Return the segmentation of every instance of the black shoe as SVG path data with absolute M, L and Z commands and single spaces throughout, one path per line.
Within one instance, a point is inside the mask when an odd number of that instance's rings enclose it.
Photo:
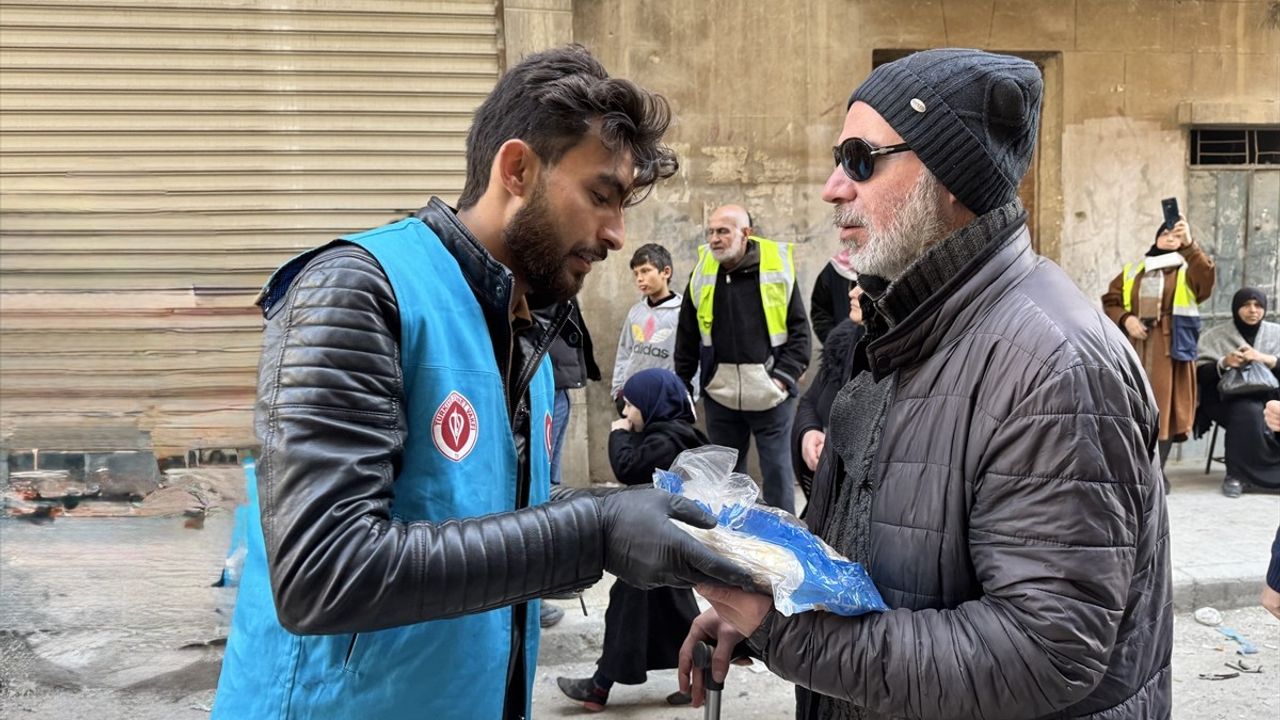
M 1222 491 L 1225 496 L 1229 498 L 1239 498 L 1244 490 L 1243 483 L 1234 477 L 1225 476 L 1222 485 Z
M 564 611 L 557 607 L 544 603 L 541 604 L 540 617 L 540 627 L 545 629 L 554 626 L 564 618 Z
M 559 688 L 566 696 L 575 701 L 582 702 L 585 709 L 591 712 L 599 712 L 604 710 L 608 699 L 609 691 L 598 687 L 590 677 L 577 679 L 558 677 L 556 681 Z
M 677 706 L 689 705 L 692 701 L 691 695 L 687 693 L 677 691 L 670 694 L 665 698 L 668 705 Z

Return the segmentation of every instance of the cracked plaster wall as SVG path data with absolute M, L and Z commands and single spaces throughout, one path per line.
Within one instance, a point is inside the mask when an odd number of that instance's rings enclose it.
M 1045 134 L 1042 138 L 1038 227 L 1043 252 L 1060 263 L 1091 300 L 1097 298 L 1125 259 L 1145 248 L 1159 219 L 1159 198 L 1186 195 L 1187 123 L 1280 123 L 1280 32 L 1263 24 L 1270 4 L 1256 0 L 800 0 L 784 3 L 732 0 L 687 3 L 674 0 L 574 0 L 572 37 L 595 52 L 611 71 L 667 95 L 678 117 L 668 140 L 681 156 L 682 170 L 627 215 L 627 249 L 591 274 L 582 298 L 602 370 L 611 371 L 618 330 L 636 295 L 626 263 L 633 249 L 647 242 L 660 242 L 672 250 L 682 291 L 709 212 L 726 201 L 747 204 L 765 236 L 795 243 L 804 296 L 836 245 L 820 190 L 830 169 L 830 147 L 838 135 L 849 93 L 871 71 L 873 50 L 962 46 L 1048 57 Z M 588 387 L 587 400 L 591 475 L 598 480 L 610 477 L 605 448 L 610 417 L 607 378 Z

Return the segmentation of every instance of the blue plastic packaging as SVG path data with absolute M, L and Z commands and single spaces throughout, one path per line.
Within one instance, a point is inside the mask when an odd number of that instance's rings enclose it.
M 888 609 L 868 574 L 860 564 L 847 560 L 814 535 L 794 516 L 779 509 L 755 504 L 759 489 L 749 477 L 732 472 L 737 452 L 717 445 L 683 452 L 669 471 L 654 471 L 654 485 L 662 490 L 689 497 L 717 517 L 717 527 L 707 531 L 681 524 L 682 528 L 716 551 L 750 569 L 757 579 L 768 583 L 773 591 L 775 608 L 784 615 L 817 609 L 849 617 Z

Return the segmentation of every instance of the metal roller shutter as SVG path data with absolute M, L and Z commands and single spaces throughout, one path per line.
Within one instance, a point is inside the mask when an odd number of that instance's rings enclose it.
M 390 221 L 419 207 L 432 193 L 454 200 L 464 181 L 464 141 L 471 114 L 497 78 L 499 61 L 494 1 L 340 0 L 257 1 L 173 0 L 44 0 L 40 2 L 0 2 L 0 406 L 4 433 L 46 425 L 124 424 L 150 432 L 158 454 L 180 453 L 191 447 L 240 447 L 253 444 L 251 416 L 261 321 L 250 302 L 272 268 L 298 251 L 340 234 Z

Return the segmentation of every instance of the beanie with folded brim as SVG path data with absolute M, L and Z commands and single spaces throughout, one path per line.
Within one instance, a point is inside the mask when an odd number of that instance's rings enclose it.
M 1034 63 L 1021 58 L 966 49 L 939 49 L 920 52 L 877 67 L 849 99 L 849 106 L 862 101 L 877 111 L 896 131 L 928 169 L 965 207 L 980 216 L 1017 198 L 1019 184 L 1029 168 L 1036 141 L 1043 90 L 1042 74 Z

